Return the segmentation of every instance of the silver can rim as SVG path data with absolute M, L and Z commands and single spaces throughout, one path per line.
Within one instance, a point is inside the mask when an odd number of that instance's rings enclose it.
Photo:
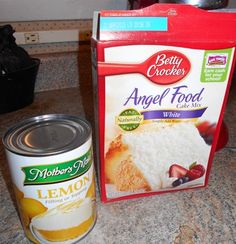
M 92 131 L 90 123 L 85 119 L 81 117 L 76 115 L 62 114 L 58 114 L 48 114 L 40 115 L 21 120 L 20 122 L 14 124 L 6 130 L 3 136 L 2 141 L 5 149 L 13 153 L 24 156 L 36 157 L 51 156 L 60 154 L 68 152 L 81 146 L 85 143 L 90 139 L 92 135 Z M 17 144 L 15 140 L 20 134 L 20 130 L 24 130 L 26 128 L 30 128 L 44 122 L 44 123 L 52 121 L 56 121 L 54 120 L 61 121 L 67 121 L 79 126 L 85 130 L 81 132 L 83 136 L 79 135 L 78 130 L 77 131 L 77 135 L 74 141 L 68 145 L 65 145 L 65 147 L 55 150 L 45 152 L 45 151 L 37 151 L 28 150 L 24 149 Z

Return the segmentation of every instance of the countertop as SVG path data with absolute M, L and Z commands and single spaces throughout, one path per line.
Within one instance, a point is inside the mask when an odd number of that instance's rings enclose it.
M 209 181 L 209 185 L 205 188 L 165 194 L 142 198 L 105 204 L 100 203 L 99 192 L 97 198 L 97 206 L 98 218 L 94 229 L 79 243 L 84 244 L 101 244 L 138 243 L 142 244 L 151 243 L 172 243 L 177 244 L 208 243 L 236 243 L 236 237 L 236 152 L 230 147 L 236 147 L 235 141 L 236 133 L 236 105 L 235 88 L 236 82 L 232 87 L 224 119 L 230 131 L 230 139 L 226 148 L 216 153 L 214 159 Z M 93 107 L 91 83 L 87 82 L 82 82 L 79 88 L 74 88 L 36 93 L 34 103 L 29 106 L 14 112 L 0 115 L 0 138 L 7 128 L 21 119 L 48 113 L 62 113 L 79 115 L 85 117 L 93 123 Z M 16 211 L 8 168 L 2 143 L 0 145 L 0 243 L 22 244 L 29 243 L 24 234 Z

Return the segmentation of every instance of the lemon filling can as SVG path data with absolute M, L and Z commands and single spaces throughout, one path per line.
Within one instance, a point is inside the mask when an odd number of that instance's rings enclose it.
M 85 120 L 80 117 L 60 114 L 48 114 L 39 116 L 24 120 L 13 126 L 6 132 L 3 138 L 6 153 L 21 221 L 26 235 L 30 240 L 36 243 L 72 243 L 76 242 L 88 234 L 93 227 L 96 221 L 95 188 L 95 177 L 92 147 L 92 132 L 90 124 Z

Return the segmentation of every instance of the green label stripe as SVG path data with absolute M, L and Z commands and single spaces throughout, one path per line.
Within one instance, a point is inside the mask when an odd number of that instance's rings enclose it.
M 92 158 L 92 149 L 90 148 L 88 152 L 87 152 L 82 156 L 73 160 L 55 164 L 51 164 L 43 165 L 32 166 L 22 167 L 22 171 L 24 172 L 25 176 L 24 185 L 39 185 L 48 184 L 66 181 L 80 176 L 87 172 L 91 166 L 93 161 Z
M 136 129 L 143 121 L 143 115 L 142 115 L 136 110 L 131 108 L 123 111 L 118 115 L 120 116 L 116 116 L 116 124 L 121 128 L 126 131 L 131 131 Z

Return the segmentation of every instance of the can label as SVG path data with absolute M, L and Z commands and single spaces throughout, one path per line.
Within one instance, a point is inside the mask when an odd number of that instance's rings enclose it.
M 37 185 L 55 183 L 76 178 L 80 176 L 85 174 L 90 168 L 92 163 L 92 155 L 91 148 L 89 151 L 82 156 L 73 160 L 56 164 L 50 165 L 52 164 L 42 165 L 30 166 L 22 167 L 22 171 L 26 174 L 25 175 L 24 185 Z
M 28 157 L 20 155 L 7 151 L 7 155 L 11 171 L 15 193 L 22 223 L 28 238 L 36 243 L 53 243 L 57 242 L 64 243 L 70 243 L 78 240 L 88 233 L 93 226 L 96 218 L 95 201 L 95 179 L 91 141 L 91 139 L 79 147 L 69 152 L 52 156 L 42 157 Z

